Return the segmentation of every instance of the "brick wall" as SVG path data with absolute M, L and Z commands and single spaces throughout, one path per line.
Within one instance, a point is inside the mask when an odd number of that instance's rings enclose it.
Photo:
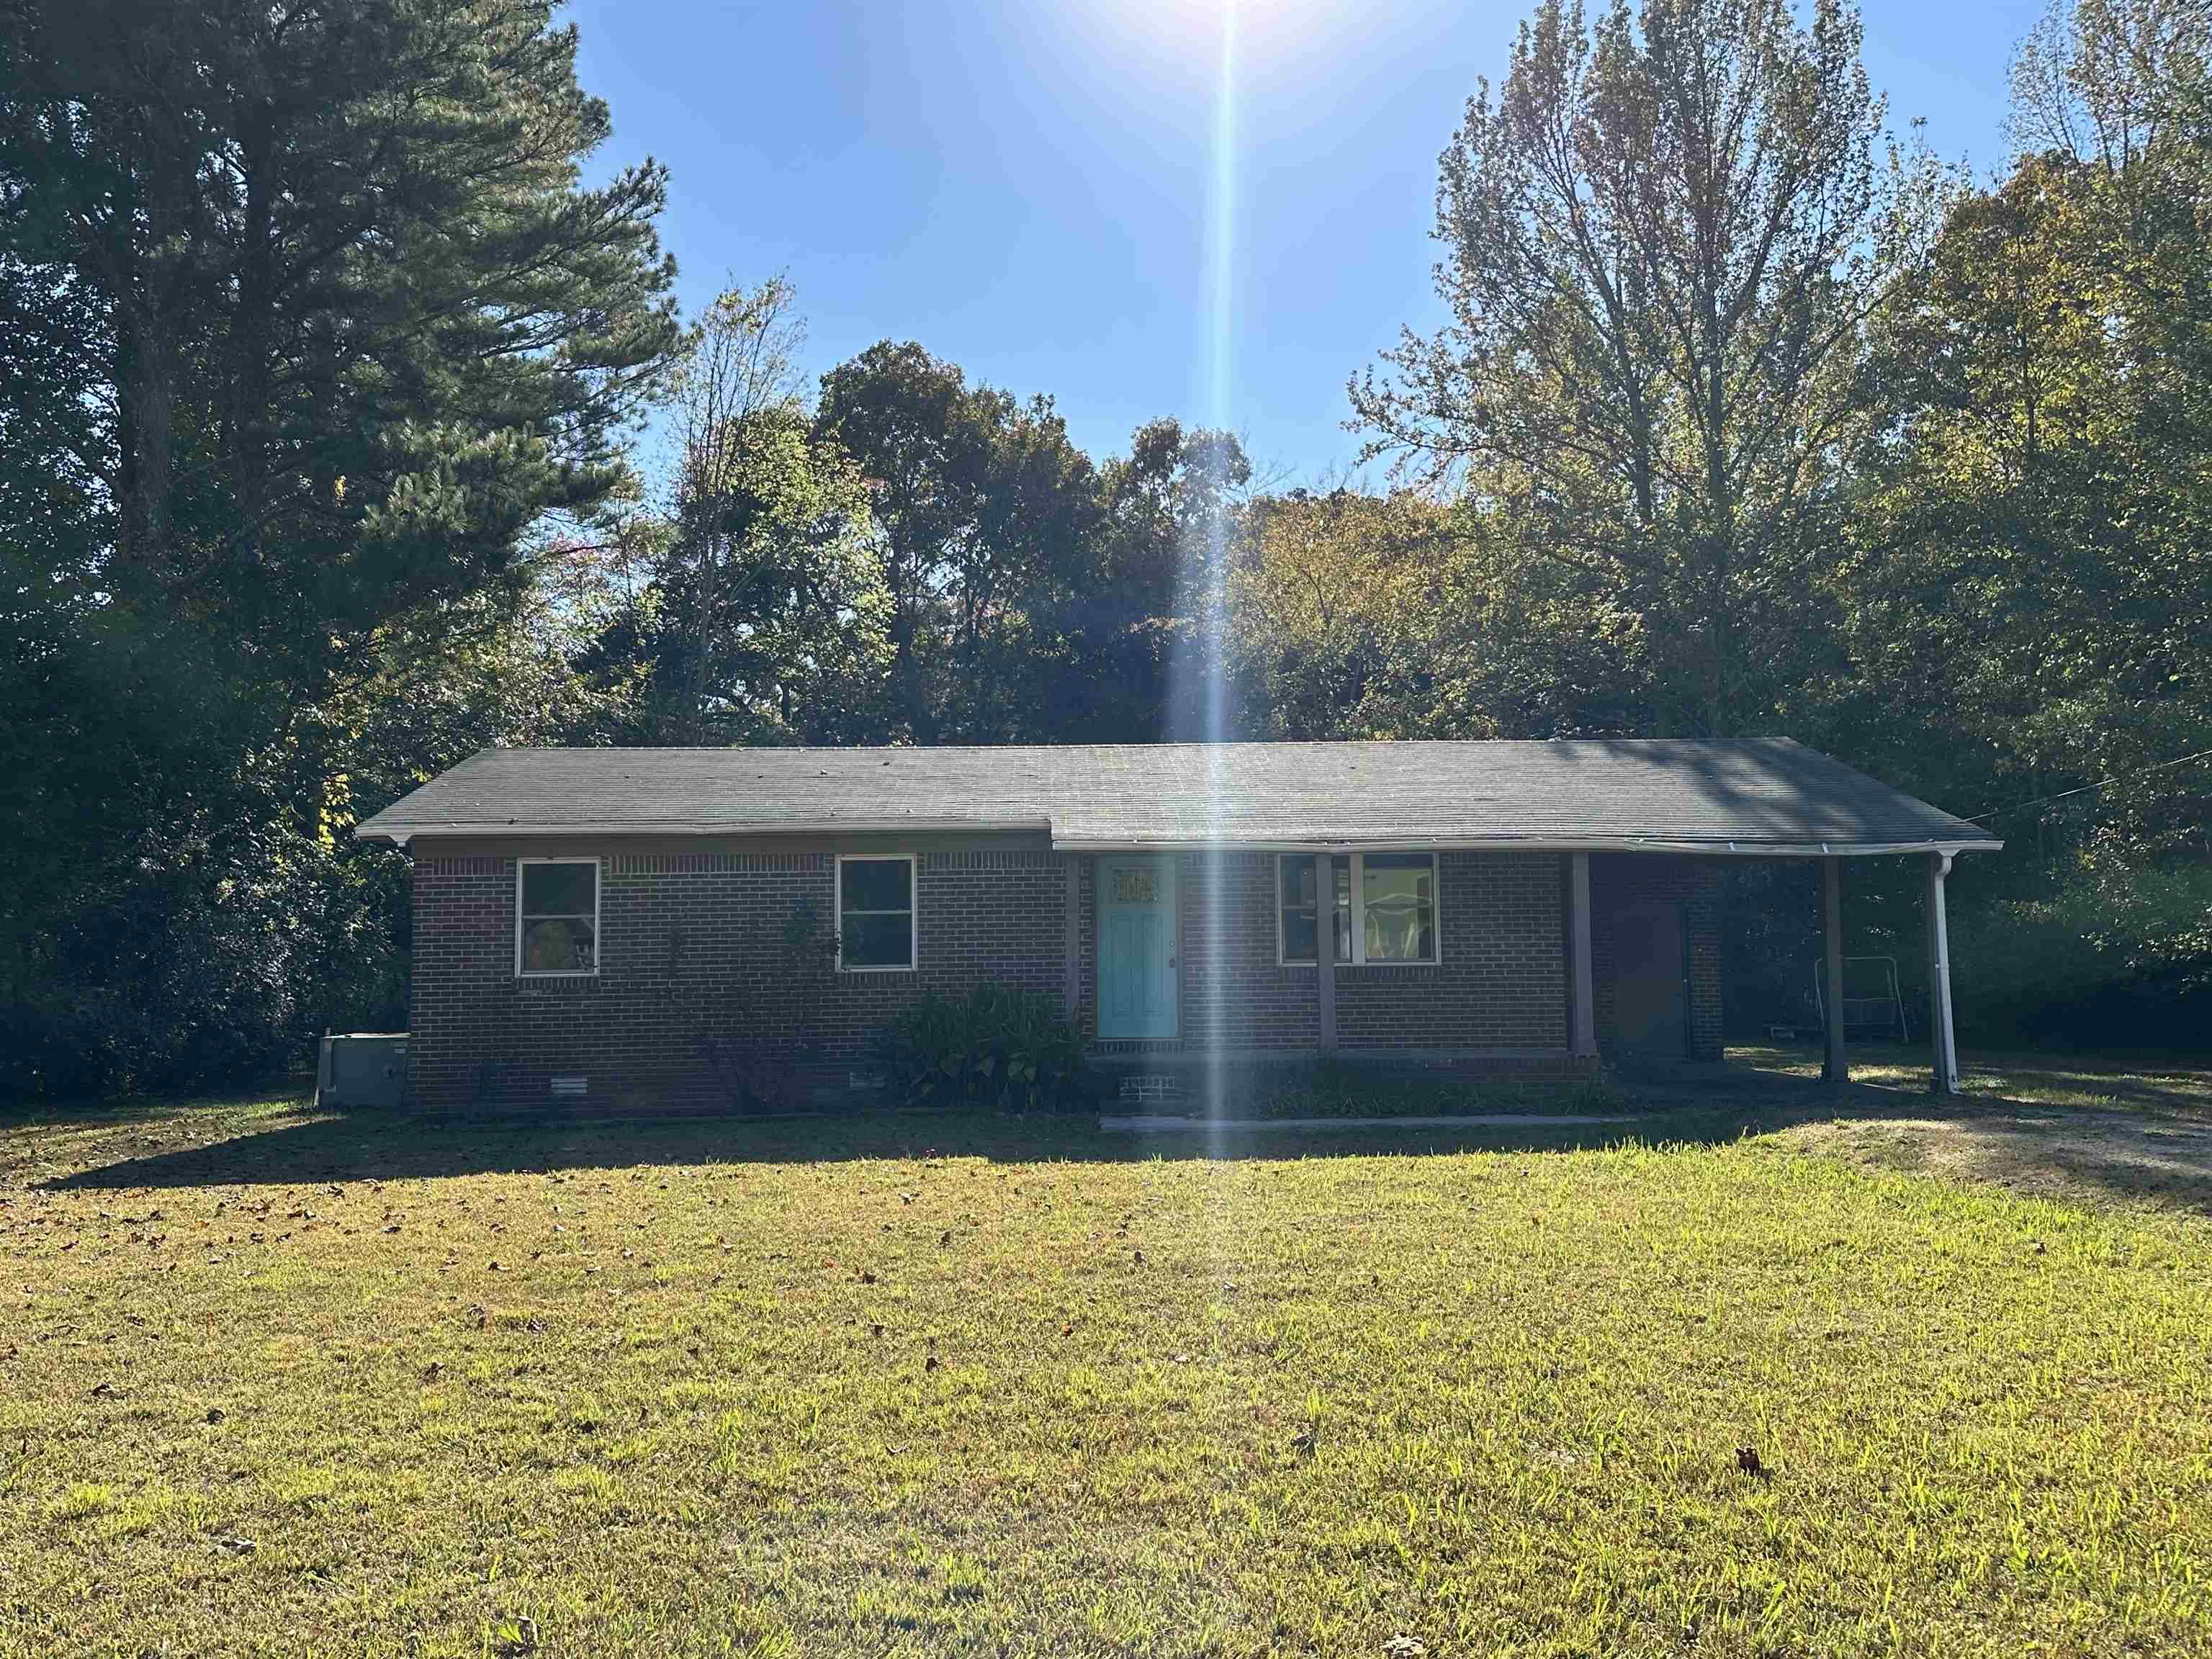
M 810 903 L 826 927 L 832 913 L 835 857 L 830 851 L 641 851 L 603 854 L 599 975 L 578 979 L 518 979 L 514 972 L 514 857 L 425 842 L 416 848 L 410 1064 L 417 1103 L 432 1110 L 541 1103 L 554 1074 L 587 1076 L 593 1104 L 726 1104 L 728 1088 L 709 1058 L 714 1044 L 756 1034 L 833 1069 L 861 1061 L 889 1018 L 930 989 L 957 995 L 984 979 L 1012 982 L 1059 1000 L 1065 994 L 1067 872 L 1073 866 L 1080 955 L 1079 1027 L 1096 1037 L 1096 859 L 1036 850 L 939 850 L 918 853 L 918 972 L 794 975 L 781 953 L 786 922 Z M 1449 852 L 1440 856 L 1443 962 L 1437 967 L 1337 967 L 1338 1040 L 1346 1048 L 1563 1048 L 1567 1040 L 1567 977 L 1561 855 Z M 1310 1049 L 1319 1037 L 1315 968 L 1278 965 L 1273 854 L 1225 856 L 1180 855 L 1180 1006 L 1185 1043 Z M 1700 987 L 1692 1000 L 1692 1031 L 1717 1053 L 1717 885 L 1689 860 L 1636 859 L 1632 872 L 1593 860 L 1593 888 L 1613 896 L 1627 879 L 1686 896 Z M 1602 1042 L 1612 992 L 1599 928 L 1597 1016 Z
M 1447 852 L 1439 855 L 1443 939 L 1440 963 L 1428 967 L 1338 964 L 1335 972 L 1339 1044 L 1346 1048 L 1565 1048 L 1566 1042 L 1565 930 L 1559 854 Z M 1240 854 L 1220 856 L 1179 855 L 1179 995 L 1183 1045 L 1312 1048 L 1320 1040 L 1315 968 L 1279 963 L 1275 854 Z M 1085 1013 L 1095 1006 L 1094 918 L 1085 917 Z M 1163 1045 L 1129 1043 L 1131 1052 Z
M 1182 1033 L 1189 1042 L 1233 1048 L 1313 1048 L 1318 1042 L 1318 1012 L 1314 969 L 1279 966 L 1273 854 L 1243 854 L 1217 857 L 1187 854 L 1180 858 L 1180 991 Z
M 1614 1053 L 1620 1042 L 1617 1008 L 1618 972 L 1614 956 L 1613 917 L 1628 905 L 1650 902 L 1674 903 L 1680 907 L 1685 947 L 1688 1058 L 1716 1060 L 1722 1055 L 1722 1009 L 1720 963 L 1721 901 L 1719 867 L 1714 861 L 1691 857 L 1640 854 L 1595 854 L 1591 855 L 1593 1007 L 1595 1032 L 1601 1054 Z
M 416 1102 L 435 1110 L 543 1101 L 551 1075 L 586 1074 L 595 1103 L 724 1103 L 728 1091 L 710 1058 L 713 1044 L 763 1038 L 780 1051 L 845 1066 L 860 1060 L 892 1015 L 930 989 L 957 996 L 983 979 L 1014 983 L 1060 999 L 1064 989 L 1066 878 L 1063 858 L 1048 852 L 987 850 L 919 853 L 916 973 L 793 973 L 784 951 L 785 928 L 796 910 L 811 904 L 826 929 L 833 915 L 835 856 L 828 852 L 609 854 L 602 859 L 598 975 L 523 980 L 514 974 L 514 860 L 425 849 L 415 860 L 410 1062 Z
M 1443 853 L 1439 860 L 1442 943 L 1437 966 L 1337 966 L 1336 994 L 1339 1042 L 1345 1048 L 1414 1047 L 1564 1048 L 1567 1042 L 1566 932 L 1559 854 Z

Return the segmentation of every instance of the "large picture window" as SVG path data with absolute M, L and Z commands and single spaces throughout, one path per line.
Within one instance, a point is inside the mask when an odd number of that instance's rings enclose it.
M 598 973 L 599 867 L 598 860 L 524 860 L 517 863 L 516 973 L 520 976 L 570 976 Z
M 837 861 L 836 931 L 839 943 L 839 967 L 847 971 L 912 970 L 916 965 L 916 861 L 911 855 L 843 855 Z
M 1334 890 L 1326 907 L 1318 902 L 1312 854 L 1284 854 L 1278 857 L 1279 959 L 1285 965 L 1313 964 L 1325 913 L 1338 963 L 1351 965 L 1434 964 L 1439 961 L 1438 861 L 1435 854 L 1374 853 L 1331 855 L 1328 866 Z

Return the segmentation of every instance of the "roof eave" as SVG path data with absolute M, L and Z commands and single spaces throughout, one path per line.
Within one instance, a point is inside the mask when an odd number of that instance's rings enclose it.
M 1220 849 L 1259 852 L 1450 851 L 1616 852 L 1780 859 L 1889 856 L 1935 852 L 1954 856 L 1966 851 L 1998 851 L 2005 844 L 1998 838 L 1966 836 L 1876 842 L 1813 841 L 1798 842 L 1704 841 L 1653 836 L 1537 836 L 1297 838 L 1212 836 L 1141 839 L 1051 836 L 1054 851 L 1088 854 L 1134 853 Z M 356 827 L 356 837 L 402 847 L 424 836 L 459 839 L 611 838 L 718 836 L 740 839 L 839 836 L 1037 833 L 1052 836 L 1050 820 L 1040 817 L 994 820 L 905 817 L 892 819 L 827 819 L 745 824 L 707 821 L 550 823 L 369 820 Z
M 465 839 L 585 837 L 726 836 L 744 838 L 865 835 L 1050 833 L 1050 820 L 1042 817 L 989 820 L 969 817 L 941 818 L 905 816 L 890 819 L 829 818 L 789 822 L 738 823 L 708 820 L 629 821 L 552 823 L 438 820 L 406 821 L 371 819 L 356 827 L 356 839 L 387 841 L 398 846 L 421 836 Z
M 1764 858 L 1867 857 L 1936 852 L 1953 856 L 1966 851 L 1997 851 L 2005 844 L 1999 839 L 1954 837 L 1873 842 L 1768 842 L 1745 840 L 1715 842 L 1639 836 L 1497 836 L 1467 838 L 1409 837 L 1340 839 L 1180 838 L 1137 841 L 1118 838 L 1054 837 L 1054 851 L 1095 854 L 1163 852 L 1216 848 L 1284 853 L 1474 851 L 1620 852 Z

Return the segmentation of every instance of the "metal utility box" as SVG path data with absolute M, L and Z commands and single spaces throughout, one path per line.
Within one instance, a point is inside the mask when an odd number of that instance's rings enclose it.
M 325 1035 L 321 1040 L 316 1098 L 319 1106 L 347 1108 L 398 1108 L 406 1098 L 408 1033 Z

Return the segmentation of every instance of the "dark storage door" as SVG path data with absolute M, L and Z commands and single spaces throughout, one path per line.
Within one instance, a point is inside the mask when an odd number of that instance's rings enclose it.
M 1616 1012 L 1620 1045 L 1625 1053 L 1662 1056 L 1681 1056 L 1688 1052 L 1682 915 L 1678 903 L 1647 903 L 1627 907 L 1618 913 L 1615 924 Z

